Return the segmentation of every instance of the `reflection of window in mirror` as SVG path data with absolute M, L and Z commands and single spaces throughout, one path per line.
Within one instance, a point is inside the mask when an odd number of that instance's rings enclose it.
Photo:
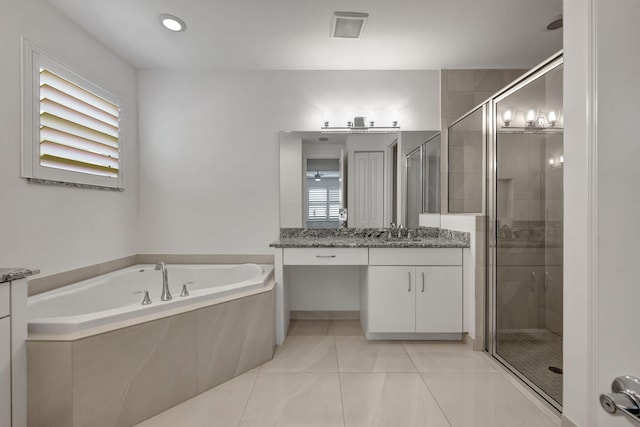
M 339 225 L 339 211 L 342 206 L 342 186 L 340 180 L 340 163 L 339 159 L 307 159 L 306 170 L 306 183 L 307 219 L 306 224 L 307 228 L 337 228 Z

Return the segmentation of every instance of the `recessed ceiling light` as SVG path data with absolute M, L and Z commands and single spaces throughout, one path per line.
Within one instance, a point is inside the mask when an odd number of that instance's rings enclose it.
M 331 38 L 345 38 L 356 39 L 361 37 L 369 15 L 367 13 L 349 12 L 334 12 L 331 28 Z
M 159 17 L 160 21 L 164 27 L 172 31 L 177 32 L 186 31 L 186 25 L 184 21 L 177 17 L 173 15 L 167 14 L 161 14 Z

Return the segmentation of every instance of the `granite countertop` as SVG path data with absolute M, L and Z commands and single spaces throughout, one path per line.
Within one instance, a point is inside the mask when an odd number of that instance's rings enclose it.
M 424 227 L 411 230 L 411 238 L 404 237 L 388 239 L 388 230 L 370 229 L 281 229 L 280 238 L 272 243 L 269 247 L 284 248 L 468 248 L 470 244 L 470 233 Z
M 20 279 L 36 274 L 40 272 L 38 269 L 16 268 L 0 268 L 0 283 L 12 281 Z

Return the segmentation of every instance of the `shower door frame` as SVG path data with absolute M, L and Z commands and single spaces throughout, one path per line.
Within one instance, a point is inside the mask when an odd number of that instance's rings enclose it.
M 496 232 L 497 214 L 496 193 L 497 171 L 497 129 L 496 104 L 559 66 L 563 65 L 563 52 L 561 51 L 551 57 L 539 66 L 533 69 L 514 82 L 497 93 L 487 102 L 486 115 L 487 142 L 486 159 L 487 171 L 486 180 L 487 196 L 486 200 L 487 204 L 486 209 L 487 216 L 486 231 L 487 294 L 485 307 L 486 311 L 486 330 L 485 351 L 541 397 L 551 408 L 562 414 L 562 405 L 554 400 L 543 390 L 525 376 L 497 353 L 497 243 Z

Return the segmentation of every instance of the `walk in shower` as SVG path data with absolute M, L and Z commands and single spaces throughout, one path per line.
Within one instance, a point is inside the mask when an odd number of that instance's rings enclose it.
M 563 61 L 561 53 L 532 71 L 456 122 L 448 130 L 448 150 L 449 211 L 453 213 L 470 212 L 485 214 L 487 219 L 486 254 L 487 289 L 486 312 L 486 350 L 557 409 L 562 407 L 562 372 L 563 201 L 563 120 L 562 107 Z

